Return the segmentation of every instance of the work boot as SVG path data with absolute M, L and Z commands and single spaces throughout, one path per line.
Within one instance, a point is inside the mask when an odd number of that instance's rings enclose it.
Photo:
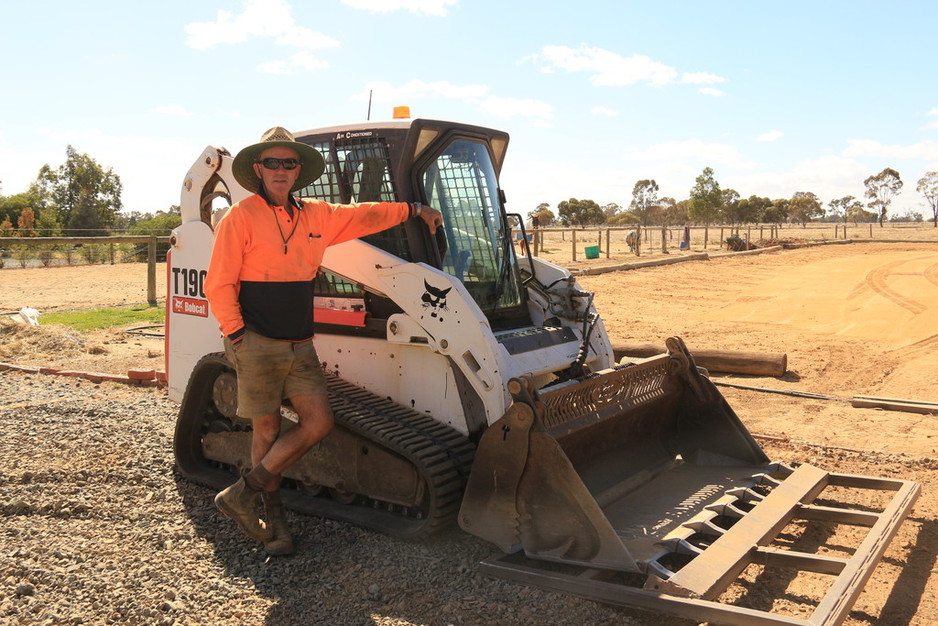
M 273 537 L 273 533 L 266 523 L 257 516 L 259 492 L 249 489 L 243 477 L 235 483 L 216 495 L 214 502 L 217 508 L 226 516 L 236 522 L 249 537 L 261 542 L 267 542 Z
M 294 543 L 286 519 L 284 508 L 282 504 L 279 491 L 262 493 L 269 527 L 274 537 L 265 542 L 265 549 L 269 554 L 279 556 L 292 554 L 294 550 Z

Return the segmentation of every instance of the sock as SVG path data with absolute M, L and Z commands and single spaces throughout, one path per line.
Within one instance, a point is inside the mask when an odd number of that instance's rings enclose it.
M 252 491 L 259 492 L 273 491 L 279 488 L 280 476 L 271 474 L 260 462 L 245 477 L 246 484 Z

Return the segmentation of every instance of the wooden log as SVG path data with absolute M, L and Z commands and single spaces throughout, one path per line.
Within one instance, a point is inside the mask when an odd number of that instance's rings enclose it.
M 709 371 L 715 372 L 780 377 L 787 371 L 787 355 L 783 353 L 767 353 L 698 349 L 690 349 L 696 363 Z M 614 355 L 617 362 L 624 357 L 645 358 L 667 352 L 665 346 L 649 343 L 623 343 L 613 344 Z

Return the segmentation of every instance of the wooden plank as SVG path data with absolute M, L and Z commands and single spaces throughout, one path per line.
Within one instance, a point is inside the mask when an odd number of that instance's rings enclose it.
M 938 415 L 938 403 L 920 401 L 886 398 L 880 398 L 869 396 L 854 396 L 851 400 L 851 405 L 855 408 L 880 408 L 885 410 L 889 410 L 923 414 L 933 414 Z

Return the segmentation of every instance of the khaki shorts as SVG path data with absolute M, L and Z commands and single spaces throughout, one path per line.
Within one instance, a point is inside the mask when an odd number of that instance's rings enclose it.
M 261 417 L 278 411 L 283 399 L 299 395 L 319 395 L 327 393 L 325 377 L 319 360 L 311 340 L 296 342 L 272 339 L 247 330 L 242 340 L 234 347 L 226 336 L 224 343 L 226 355 L 236 368 L 238 383 L 238 415 L 245 418 Z

